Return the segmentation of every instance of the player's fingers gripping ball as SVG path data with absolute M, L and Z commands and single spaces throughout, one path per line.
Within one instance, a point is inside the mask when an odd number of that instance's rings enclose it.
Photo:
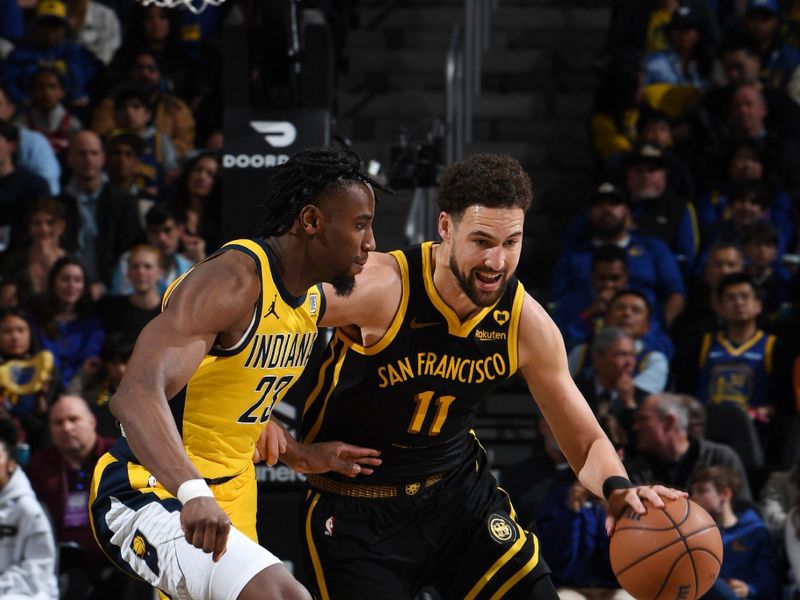
M 610 558 L 613 571 L 621 586 L 638 600 L 695 600 L 709 590 L 719 575 L 723 553 L 721 535 L 713 519 L 702 507 L 687 498 L 671 499 L 663 498 L 664 508 L 657 508 L 646 502 L 647 514 L 639 514 L 629 508 L 618 520 L 610 542 Z

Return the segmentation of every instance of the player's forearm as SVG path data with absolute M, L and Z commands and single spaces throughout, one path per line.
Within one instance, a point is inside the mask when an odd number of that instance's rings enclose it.
M 595 495 L 600 498 L 604 498 L 603 489 L 603 484 L 609 477 L 618 476 L 628 479 L 628 475 L 612 444 L 606 437 L 602 436 L 597 438 L 589 445 L 585 454 L 586 458 L 582 466 L 577 472 L 578 477 L 581 483 Z
M 111 400 L 111 410 L 122 426 L 129 446 L 139 462 L 172 494 L 176 494 L 180 484 L 187 480 L 201 478 L 199 472 L 189 459 L 163 393 L 159 396 L 157 392 L 151 391 L 133 395 L 120 390 Z

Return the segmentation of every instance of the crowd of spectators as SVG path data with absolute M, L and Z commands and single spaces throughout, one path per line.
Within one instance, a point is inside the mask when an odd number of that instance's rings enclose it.
M 222 137 L 220 28 L 227 6 L 211 7 L 198 15 L 184 8 L 164 8 L 128 0 L 0 0 L 0 461 L 0 510 L 5 536 L 19 538 L 0 558 L 0 596 L 67 599 L 145 597 L 150 594 L 109 564 L 92 539 L 87 509 L 89 484 L 96 461 L 120 434 L 107 403 L 120 381 L 138 333 L 160 310 L 161 296 L 170 283 L 219 246 L 220 160 Z
M 800 380 L 800 280 L 798 269 L 798 210 L 800 206 L 800 2 L 771 0 L 616 0 L 603 58 L 596 62 L 602 71 L 590 125 L 597 163 L 596 188 L 565 234 L 546 301 L 563 334 L 574 379 L 621 453 L 634 482 L 659 482 L 685 490 L 713 516 L 723 534 L 724 554 L 721 577 L 707 598 L 800 598 L 800 504 L 798 500 Z M 542 435 L 541 448 L 527 464 L 527 476 L 538 480 L 535 498 L 518 479 L 516 467 L 503 474 L 521 515 L 539 523 L 544 554 L 564 595 L 571 598 L 623 598 L 610 574 L 599 506 L 571 476 L 554 477 L 565 462 Z

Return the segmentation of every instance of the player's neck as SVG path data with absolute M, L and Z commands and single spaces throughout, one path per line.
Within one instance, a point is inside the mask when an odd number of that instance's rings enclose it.
M 265 238 L 264 241 L 270 249 L 278 268 L 278 274 L 283 285 L 290 294 L 296 297 L 302 296 L 316 281 L 314 277 L 309 278 L 309 274 L 315 275 L 314 266 L 302 264 L 306 255 L 304 249 L 291 232 L 281 236 Z

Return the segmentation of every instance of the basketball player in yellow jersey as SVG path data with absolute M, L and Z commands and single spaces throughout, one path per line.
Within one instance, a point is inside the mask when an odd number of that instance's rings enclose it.
M 339 298 L 326 286 L 327 309 L 321 323 L 340 327 L 330 345 L 315 388 L 306 403 L 303 420 L 304 442 L 337 439 L 381 449 L 382 464 L 367 481 L 347 480 L 333 474 L 311 476 L 305 525 L 307 546 L 320 599 L 410 599 L 425 585 L 434 585 L 443 598 L 557 598 L 541 556 L 537 537 L 519 526 L 508 498 L 491 475 L 485 455 L 471 429 L 481 399 L 517 370 L 521 373 L 575 473 L 586 488 L 609 502 L 607 525 L 609 531 L 627 506 L 644 513 L 643 499 L 663 507 L 661 496 L 675 498 L 684 493 L 658 486 L 632 486 L 616 452 L 570 377 L 563 340 L 553 321 L 513 276 L 520 257 L 525 212 L 532 200 L 530 181 L 521 166 L 508 155 L 474 155 L 445 169 L 438 192 L 440 241 L 388 254 L 372 253 L 349 298 Z
M 91 488 L 90 514 L 96 538 L 111 560 L 129 574 L 147 581 L 175 599 L 309 599 L 308 593 L 270 552 L 255 542 L 255 483 L 252 462 L 256 441 L 269 420 L 271 410 L 293 384 L 309 359 L 318 320 L 326 308 L 316 282 L 330 282 L 339 294 L 348 294 L 374 246 L 372 223 L 375 205 L 373 187 L 381 187 L 363 172 L 356 154 L 321 148 L 300 152 L 275 170 L 263 206 L 264 219 L 259 240 L 235 240 L 192 269 L 166 292 L 163 311 L 142 331 L 119 389 L 111 400 L 111 410 L 121 423 L 124 437 L 98 462 Z M 352 477 L 380 463 L 375 451 L 336 442 L 316 445 L 295 464 L 307 473 L 333 471 Z M 274 462 L 277 445 L 261 454 Z

